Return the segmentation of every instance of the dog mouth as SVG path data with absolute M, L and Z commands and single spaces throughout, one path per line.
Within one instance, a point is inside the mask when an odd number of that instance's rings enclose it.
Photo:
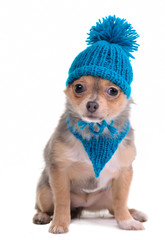
M 99 117 L 91 115 L 86 115 L 88 116 L 82 116 L 82 119 L 87 122 L 98 122 L 98 123 L 104 120 L 104 118 L 103 117 Z

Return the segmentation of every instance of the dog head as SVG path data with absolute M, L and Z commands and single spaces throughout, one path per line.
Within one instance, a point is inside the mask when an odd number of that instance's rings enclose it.
M 89 122 L 99 122 L 105 119 L 112 119 L 120 114 L 120 113 L 124 108 L 126 104 L 127 100 L 126 96 L 120 88 L 116 85 L 108 80 L 99 77 L 87 76 L 82 76 L 67 87 L 65 93 L 70 102 L 72 106 L 74 111 L 79 115 L 82 120 Z

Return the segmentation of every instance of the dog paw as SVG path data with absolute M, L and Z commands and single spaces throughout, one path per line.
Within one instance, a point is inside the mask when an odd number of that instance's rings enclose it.
M 131 219 L 123 221 L 119 221 L 118 224 L 121 229 L 128 230 L 144 230 L 144 227 L 142 223 L 131 218 Z
M 65 226 L 52 224 L 51 225 L 49 229 L 49 232 L 54 234 L 58 234 L 67 233 L 69 231 L 68 226 Z
M 131 214 L 134 219 L 141 222 L 146 222 L 148 220 L 148 216 L 144 213 L 140 211 L 136 210 L 134 210 Z
M 35 214 L 33 218 L 33 223 L 36 224 L 46 224 L 50 223 L 51 219 L 51 217 L 46 213 L 40 212 L 36 214 Z

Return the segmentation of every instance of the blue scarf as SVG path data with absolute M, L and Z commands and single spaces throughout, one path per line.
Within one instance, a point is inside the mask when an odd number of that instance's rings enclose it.
M 110 160 L 117 149 L 120 143 L 125 137 L 129 131 L 130 127 L 130 122 L 128 121 L 127 120 L 125 124 L 120 133 L 117 131 L 119 130 L 112 126 L 113 125 L 113 121 L 109 124 L 104 120 L 100 123 L 88 123 L 84 121 L 77 121 L 77 125 L 80 129 L 82 132 L 87 126 L 89 130 L 89 131 L 92 135 L 90 139 L 83 138 L 80 132 L 77 131 L 71 122 L 69 116 L 67 119 L 67 124 L 68 128 L 70 131 L 76 138 L 80 140 L 83 145 L 84 148 L 88 155 L 88 156 L 92 163 L 96 178 L 100 177 L 100 173 L 103 169 L 108 161 Z M 106 126 L 109 131 L 109 134 L 103 134 L 104 130 Z M 95 131 L 94 126 L 96 126 L 96 124 L 99 129 L 98 131 Z

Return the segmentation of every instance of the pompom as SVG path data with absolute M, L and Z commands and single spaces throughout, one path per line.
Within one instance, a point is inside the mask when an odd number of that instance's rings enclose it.
M 96 26 L 94 26 L 90 29 L 90 33 L 88 33 L 89 36 L 86 41 L 88 45 L 91 45 L 101 40 L 104 40 L 110 43 L 112 43 L 117 44 L 121 46 L 128 56 L 134 58 L 131 53 L 138 50 L 139 44 L 136 43 L 136 40 L 139 36 L 135 30 L 133 29 L 132 25 L 127 22 L 126 19 L 122 19 L 118 18 L 115 16 L 108 16 L 110 17 L 103 18 L 102 21 L 100 19 L 96 24 Z

